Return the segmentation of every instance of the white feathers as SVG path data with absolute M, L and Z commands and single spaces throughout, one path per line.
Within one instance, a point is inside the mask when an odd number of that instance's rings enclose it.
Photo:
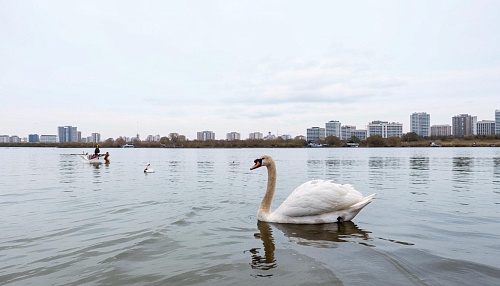
M 144 170 L 144 173 L 154 173 L 155 171 L 154 169 L 150 168 L 150 164 L 149 162 Z
M 268 189 L 259 209 L 258 218 L 263 221 L 281 223 L 311 224 L 330 223 L 339 221 L 350 221 L 358 214 L 361 209 L 367 205 L 376 194 L 373 194 L 364 198 L 362 194 L 356 190 L 349 184 L 338 184 L 331 180 L 319 180 L 317 179 L 306 182 L 296 188 L 274 212 L 270 212 L 272 200 L 276 189 L 276 169 L 275 164 L 270 156 L 265 155 L 256 160 L 256 162 L 260 160 L 261 166 L 266 166 L 268 169 Z M 256 168 L 261 167 L 258 163 Z

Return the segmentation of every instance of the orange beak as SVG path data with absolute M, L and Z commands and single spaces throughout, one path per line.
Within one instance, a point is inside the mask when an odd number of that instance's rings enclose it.
M 255 165 L 254 166 L 249 169 L 252 170 L 258 168 L 262 166 L 262 161 L 261 159 L 257 159 L 254 161 Z

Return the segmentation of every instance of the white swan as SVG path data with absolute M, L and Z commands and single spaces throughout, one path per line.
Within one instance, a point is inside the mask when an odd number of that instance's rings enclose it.
M 369 203 L 376 193 L 366 197 L 356 190 L 349 184 L 341 184 L 335 183 L 331 180 L 312 180 L 304 183 L 295 189 L 288 197 L 275 211 L 271 213 L 271 206 L 274 196 L 276 188 L 276 167 L 275 163 L 269 155 L 264 155 L 254 161 L 255 165 L 249 169 L 252 170 L 262 166 L 266 166 L 268 171 L 268 177 L 267 190 L 258 211 L 258 220 L 267 222 L 282 223 L 305 224 L 315 224 L 350 221 Z
M 150 163 L 149 162 L 144 170 L 144 173 L 154 173 L 155 171 L 154 169 L 150 168 L 148 167 L 150 167 Z

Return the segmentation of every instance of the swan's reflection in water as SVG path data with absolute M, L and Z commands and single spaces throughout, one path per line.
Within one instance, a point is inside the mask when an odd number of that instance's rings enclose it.
M 368 243 L 372 239 L 368 236 L 370 232 L 358 228 L 353 222 L 349 221 L 348 222 L 327 224 L 311 225 L 283 224 L 273 224 L 276 228 L 282 231 L 285 236 L 289 238 L 290 241 L 301 245 L 305 245 L 323 248 L 333 248 L 338 247 L 338 242 L 349 242 L 361 244 L 367 246 L 375 246 Z
M 263 270 L 269 270 L 277 267 L 277 265 L 274 253 L 275 249 L 274 239 L 272 235 L 272 230 L 271 225 L 265 222 L 259 221 L 257 225 L 259 233 L 254 234 L 255 237 L 261 239 L 264 247 L 264 254 L 261 253 L 261 248 L 253 248 L 247 251 L 252 253 L 252 260 L 251 264 L 252 269 Z M 258 277 L 269 277 L 273 275 L 271 274 L 265 275 L 259 274 Z
M 343 242 L 353 242 L 372 247 L 368 242 L 372 238 L 368 237 L 370 232 L 360 229 L 352 222 L 350 222 L 315 225 L 281 224 L 273 224 L 259 221 L 257 225 L 259 233 L 254 234 L 255 238 L 261 239 L 264 248 L 262 254 L 262 248 L 253 248 L 247 251 L 252 254 L 252 260 L 251 264 L 252 269 L 267 271 L 276 268 L 278 264 L 275 255 L 275 244 L 273 236 L 273 227 L 281 231 L 292 242 L 302 245 L 312 246 L 322 248 L 333 248 L 338 247 L 338 243 Z M 273 274 L 260 274 L 256 277 L 271 277 Z

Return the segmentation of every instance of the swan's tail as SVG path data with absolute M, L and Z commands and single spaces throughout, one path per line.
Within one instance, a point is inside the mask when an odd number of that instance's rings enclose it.
M 349 212 L 345 214 L 341 217 L 345 220 L 343 221 L 349 221 L 353 219 L 366 205 L 368 205 L 376 194 L 376 193 L 373 194 L 363 198 L 362 200 L 355 204 L 349 207 Z
M 370 203 L 373 198 L 376 194 L 375 192 L 374 194 L 364 197 L 361 201 L 351 206 L 351 208 L 358 209 L 360 210 L 368 204 Z

